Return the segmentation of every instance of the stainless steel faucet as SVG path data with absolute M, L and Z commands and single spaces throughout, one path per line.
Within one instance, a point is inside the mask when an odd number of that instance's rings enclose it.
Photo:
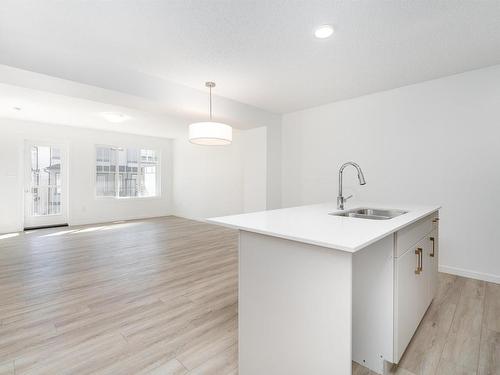
M 343 197 L 342 193 L 343 177 L 343 171 L 346 167 L 350 165 L 356 168 L 358 174 L 358 178 L 360 185 L 365 185 L 366 183 L 363 173 L 360 167 L 357 163 L 351 161 L 345 163 L 340 167 L 339 172 L 339 190 L 337 200 L 337 208 L 341 210 L 345 209 L 344 208 L 344 204 L 348 199 L 352 197 L 352 195 L 351 195 L 347 197 Z

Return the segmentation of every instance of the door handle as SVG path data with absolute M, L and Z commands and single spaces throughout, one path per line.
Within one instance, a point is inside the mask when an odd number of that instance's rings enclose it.
M 417 254 L 417 266 L 415 270 L 415 274 L 419 274 L 423 271 L 422 258 L 422 248 L 417 248 L 415 251 L 416 256 Z
M 435 257 L 435 239 L 434 237 L 430 237 L 430 241 L 432 242 L 432 253 L 429 253 L 430 258 L 431 257 Z

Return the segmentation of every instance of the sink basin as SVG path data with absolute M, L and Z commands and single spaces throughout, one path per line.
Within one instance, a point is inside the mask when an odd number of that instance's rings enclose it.
M 386 210 L 382 209 L 362 208 L 353 209 L 339 212 L 330 213 L 329 215 L 357 218 L 376 220 L 387 220 L 407 213 L 409 211 L 397 210 Z

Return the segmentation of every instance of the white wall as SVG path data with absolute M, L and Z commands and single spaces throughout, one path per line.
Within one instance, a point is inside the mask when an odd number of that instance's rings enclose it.
M 171 211 L 171 141 L 167 139 L 149 137 L 63 126 L 5 119 L 0 119 L 0 233 L 16 231 L 23 229 L 23 199 L 24 173 L 23 169 L 24 159 L 24 140 L 60 142 L 67 145 L 69 158 L 68 195 L 68 222 L 72 225 L 168 215 Z M 96 199 L 95 194 L 95 144 L 106 144 L 122 146 L 152 148 L 161 152 L 161 168 L 162 188 L 161 197 L 133 199 Z
M 233 129 L 233 143 L 228 146 L 222 146 L 216 147 L 193 145 L 184 138 L 174 140 L 173 189 L 174 213 L 179 216 L 198 219 L 207 217 L 228 215 L 266 208 L 266 127 L 243 131 Z
M 285 115 L 283 119 L 283 157 L 282 203 L 287 206 L 326 201 L 334 201 L 337 193 L 337 171 L 342 162 L 353 160 L 359 163 L 365 172 L 367 185 L 362 187 L 356 185 L 355 173 L 346 170 L 345 179 L 347 188 L 361 199 L 376 202 L 436 204 L 442 205 L 440 228 L 440 266 L 443 271 L 500 282 L 500 233 L 498 229 L 500 219 L 500 66 L 497 66 L 331 104 Z
M 267 206 L 267 169 L 268 165 L 267 160 L 267 129 L 263 127 L 242 131 L 243 140 L 242 151 L 243 175 L 243 212 L 253 212 L 266 210 Z
M 282 180 L 281 172 L 282 168 L 282 152 L 281 147 L 282 143 L 281 128 L 281 117 L 271 124 L 267 125 L 267 205 L 267 209 L 274 209 L 281 208 L 282 192 L 281 184 Z

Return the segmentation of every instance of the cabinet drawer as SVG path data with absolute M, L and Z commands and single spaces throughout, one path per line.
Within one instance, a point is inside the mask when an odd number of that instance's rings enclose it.
M 400 230 L 396 234 L 396 257 L 398 257 L 405 253 L 409 248 L 421 240 L 425 236 L 431 232 L 435 227 L 435 223 L 434 219 L 437 218 L 438 213 L 436 212 L 422 219 L 411 225 Z

